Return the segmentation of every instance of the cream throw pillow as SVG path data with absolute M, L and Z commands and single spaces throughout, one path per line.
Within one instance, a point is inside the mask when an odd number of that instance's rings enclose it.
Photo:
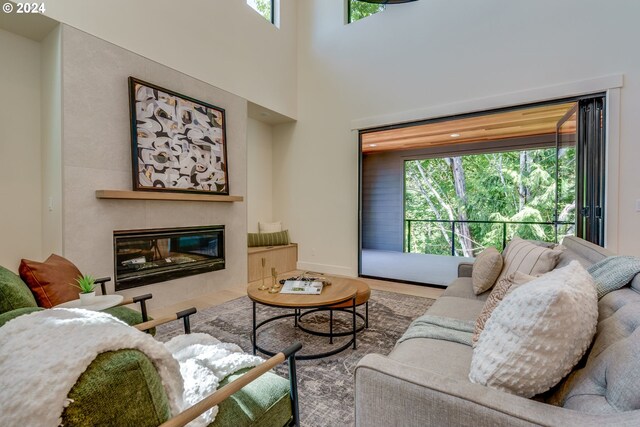
M 597 295 L 594 282 L 589 273 L 576 261 L 572 261 L 568 266 L 555 270 L 519 287 L 505 297 L 489 318 L 473 352 L 469 379 L 473 382 L 528 398 L 548 390 L 569 373 L 588 348 L 595 333 L 598 315 Z
M 542 275 L 552 270 L 558 263 L 562 250 L 551 249 L 531 243 L 518 237 L 514 237 L 505 250 L 503 254 L 504 262 L 503 268 L 497 280 L 499 280 L 517 271 L 533 276 Z
M 472 344 L 475 348 L 478 339 L 484 328 L 486 323 L 497 306 L 507 295 L 518 287 L 535 279 L 536 278 L 517 271 L 502 279 L 498 280 L 491 293 L 486 301 L 480 314 L 476 320 L 474 331 L 472 338 Z
M 500 274 L 503 266 L 503 259 L 501 254 L 493 247 L 486 247 L 476 258 L 473 264 L 472 275 L 473 292 L 478 295 L 490 289 L 495 284 L 496 280 Z
M 259 222 L 258 227 L 259 233 L 271 233 L 284 231 L 282 229 L 282 223 L 280 222 L 264 223 L 266 222 Z

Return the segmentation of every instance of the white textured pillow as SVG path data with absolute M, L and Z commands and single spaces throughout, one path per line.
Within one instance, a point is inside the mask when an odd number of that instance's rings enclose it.
M 258 225 L 259 233 L 266 233 L 281 232 L 282 230 L 282 224 L 279 220 L 278 222 L 267 223 L 261 222 L 260 221 Z
M 555 385 L 573 369 L 588 348 L 596 331 L 598 312 L 596 288 L 592 276 L 576 261 L 572 261 L 568 266 L 555 270 L 519 287 L 507 295 L 490 316 L 473 352 L 469 379 L 473 382 L 528 398 L 546 391 Z
M 520 272 L 515 272 L 497 282 L 486 301 L 484 306 L 478 317 L 476 319 L 474 331 L 472 338 L 472 344 L 475 348 L 479 337 L 485 327 L 486 323 L 495 309 L 500 303 L 509 293 L 514 291 L 518 287 L 535 279 L 535 276 L 530 276 Z
M 533 276 L 542 275 L 552 270 L 558 263 L 562 250 L 556 250 L 537 245 L 531 242 L 518 237 L 514 237 L 505 250 L 503 254 L 504 261 L 502 270 L 497 280 L 499 280 L 517 271 Z

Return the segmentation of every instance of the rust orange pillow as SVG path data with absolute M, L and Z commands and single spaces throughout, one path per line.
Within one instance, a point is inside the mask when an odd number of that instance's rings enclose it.
M 37 302 L 39 307 L 49 308 L 62 303 L 78 298 L 79 290 L 71 284 L 76 284 L 76 279 L 82 275 L 75 265 L 66 259 L 53 253 L 44 263 L 22 259 L 19 269 L 19 274 L 22 279 L 30 288 Z

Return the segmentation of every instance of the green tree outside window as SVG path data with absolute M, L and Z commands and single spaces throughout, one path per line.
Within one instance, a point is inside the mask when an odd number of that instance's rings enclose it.
M 369 16 L 384 10 L 385 6 L 383 5 L 374 4 L 362 2 L 355 0 L 349 0 L 349 23 L 351 23 Z
M 550 242 L 556 241 L 556 231 L 554 225 L 540 224 L 516 224 L 520 222 L 537 222 L 552 223 L 557 220 L 565 224 L 558 226 L 558 242 L 566 235 L 573 235 L 576 216 L 576 183 L 575 179 L 576 157 L 575 147 L 562 147 L 558 156 L 558 179 L 556 183 L 556 148 L 551 148 L 411 160 L 405 161 L 405 231 L 406 251 L 445 255 L 451 254 L 452 238 L 457 256 L 475 256 L 487 246 L 502 247 L 503 239 L 509 240 L 515 235 L 525 238 Z M 481 223 L 465 223 L 465 221 L 497 221 L 514 222 L 503 228 L 503 224 Z M 458 221 L 452 237 L 450 221 Z M 559 190 L 556 202 L 556 185 Z

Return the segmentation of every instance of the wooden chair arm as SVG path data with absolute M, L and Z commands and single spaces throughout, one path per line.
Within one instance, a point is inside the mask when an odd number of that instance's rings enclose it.
M 301 343 L 296 343 L 282 352 L 278 353 L 263 363 L 255 367 L 239 378 L 229 383 L 203 399 L 181 413 L 163 423 L 158 427 L 183 427 L 206 411 L 219 404 L 226 399 L 254 380 L 283 362 L 288 359 L 290 364 L 290 380 L 293 379 L 291 394 L 293 411 L 293 417 L 294 425 L 299 426 L 297 403 L 297 389 L 295 383 L 295 365 L 293 365 L 293 376 L 291 369 L 295 359 L 295 353 L 301 349 Z
M 185 333 L 190 333 L 190 323 L 189 316 L 196 313 L 197 311 L 194 307 L 177 313 L 148 321 L 135 325 L 133 326 L 141 331 L 145 331 L 156 327 L 157 326 L 182 318 L 184 322 Z
M 124 298 L 122 302 L 121 302 L 116 306 L 122 306 L 132 304 L 134 303 L 133 298 Z

